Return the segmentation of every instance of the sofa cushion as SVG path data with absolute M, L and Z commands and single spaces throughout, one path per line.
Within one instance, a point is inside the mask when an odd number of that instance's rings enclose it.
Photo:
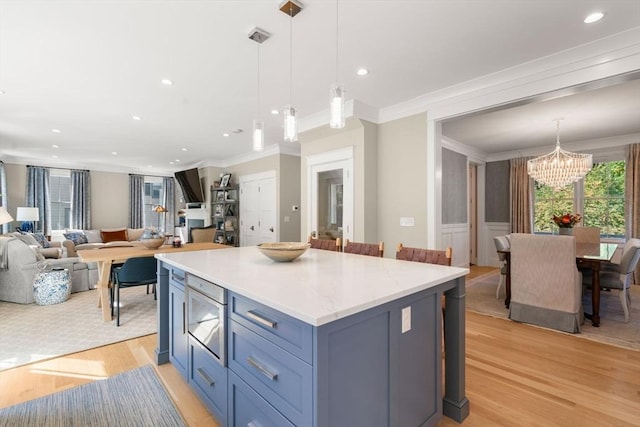
M 87 239 L 87 243 L 103 243 L 101 235 L 101 231 L 97 229 L 93 229 L 91 230 L 85 230 L 84 233 Z
M 128 228 L 127 231 L 128 240 L 130 241 L 134 241 L 139 240 L 142 236 L 145 229 L 143 228 L 135 228 L 137 229 Z
M 101 230 L 101 237 L 103 242 L 106 243 L 114 241 L 128 241 L 127 230 L 123 229 L 121 230 L 113 231 L 109 231 Z
M 42 254 L 45 258 L 50 259 L 58 259 L 63 257 L 63 252 L 62 248 L 52 247 L 48 247 L 50 248 L 39 248 L 39 253 Z
M 84 233 L 84 232 L 78 231 L 80 232 L 68 232 L 63 234 L 64 238 L 68 240 L 72 241 L 76 246 L 82 244 L 88 243 L 87 237 Z

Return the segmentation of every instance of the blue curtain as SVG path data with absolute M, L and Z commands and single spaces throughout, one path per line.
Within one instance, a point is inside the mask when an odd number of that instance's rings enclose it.
M 128 226 L 131 228 L 142 228 L 144 225 L 144 175 L 139 175 L 129 174 L 129 222 Z
M 90 193 L 90 172 L 86 170 L 72 170 L 70 174 L 71 182 L 71 228 L 76 229 L 91 229 L 91 211 L 90 206 L 91 202 Z
M 164 229 L 165 233 L 173 234 L 174 230 L 175 212 L 175 182 L 173 177 L 163 177 L 163 199 L 162 204 L 168 211 L 165 215 L 165 220 Z
M 27 166 L 26 207 L 37 207 L 39 210 L 39 221 L 34 225 L 38 231 L 42 230 L 45 235 L 51 235 L 51 219 L 50 196 L 50 190 L 49 186 L 50 180 L 50 172 L 49 168 L 33 166 Z
M 6 173 L 5 166 L 4 162 L 0 161 L 0 206 L 3 206 L 8 211 L 9 206 L 8 205 L 7 192 L 6 177 Z M 0 229 L 2 234 L 6 234 L 10 231 L 9 227 L 11 223 L 7 223 L 2 225 Z

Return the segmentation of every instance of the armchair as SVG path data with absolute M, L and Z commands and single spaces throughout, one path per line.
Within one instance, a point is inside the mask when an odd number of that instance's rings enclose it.
M 576 264 L 576 249 L 575 238 L 571 236 L 541 236 L 529 234 L 512 233 L 510 240 L 511 296 L 509 318 L 515 321 L 533 324 L 572 333 L 580 332 L 580 326 L 584 320 L 582 301 L 582 275 L 578 270 Z

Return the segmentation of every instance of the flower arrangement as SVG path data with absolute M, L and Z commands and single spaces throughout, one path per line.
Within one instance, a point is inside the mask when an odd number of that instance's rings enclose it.
M 567 214 L 560 216 L 556 216 L 554 215 L 552 219 L 555 224 L 560 228 L 572 228 L 581 221 L 581 215 L 577 213 L 575 214 Z

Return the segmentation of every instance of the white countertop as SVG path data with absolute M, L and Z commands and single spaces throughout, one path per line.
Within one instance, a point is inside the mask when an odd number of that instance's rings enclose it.
M 314 326 L 318 326 L 400 298 L 468 274 L 468 269 L 342 253 L 313 249 L 309 249 L 295 261 L 282 263 L 272 261 L 260 253 L 256 246 L 202 251 L 157 254 L 156 258 L 232 291 L 278 310 Z

